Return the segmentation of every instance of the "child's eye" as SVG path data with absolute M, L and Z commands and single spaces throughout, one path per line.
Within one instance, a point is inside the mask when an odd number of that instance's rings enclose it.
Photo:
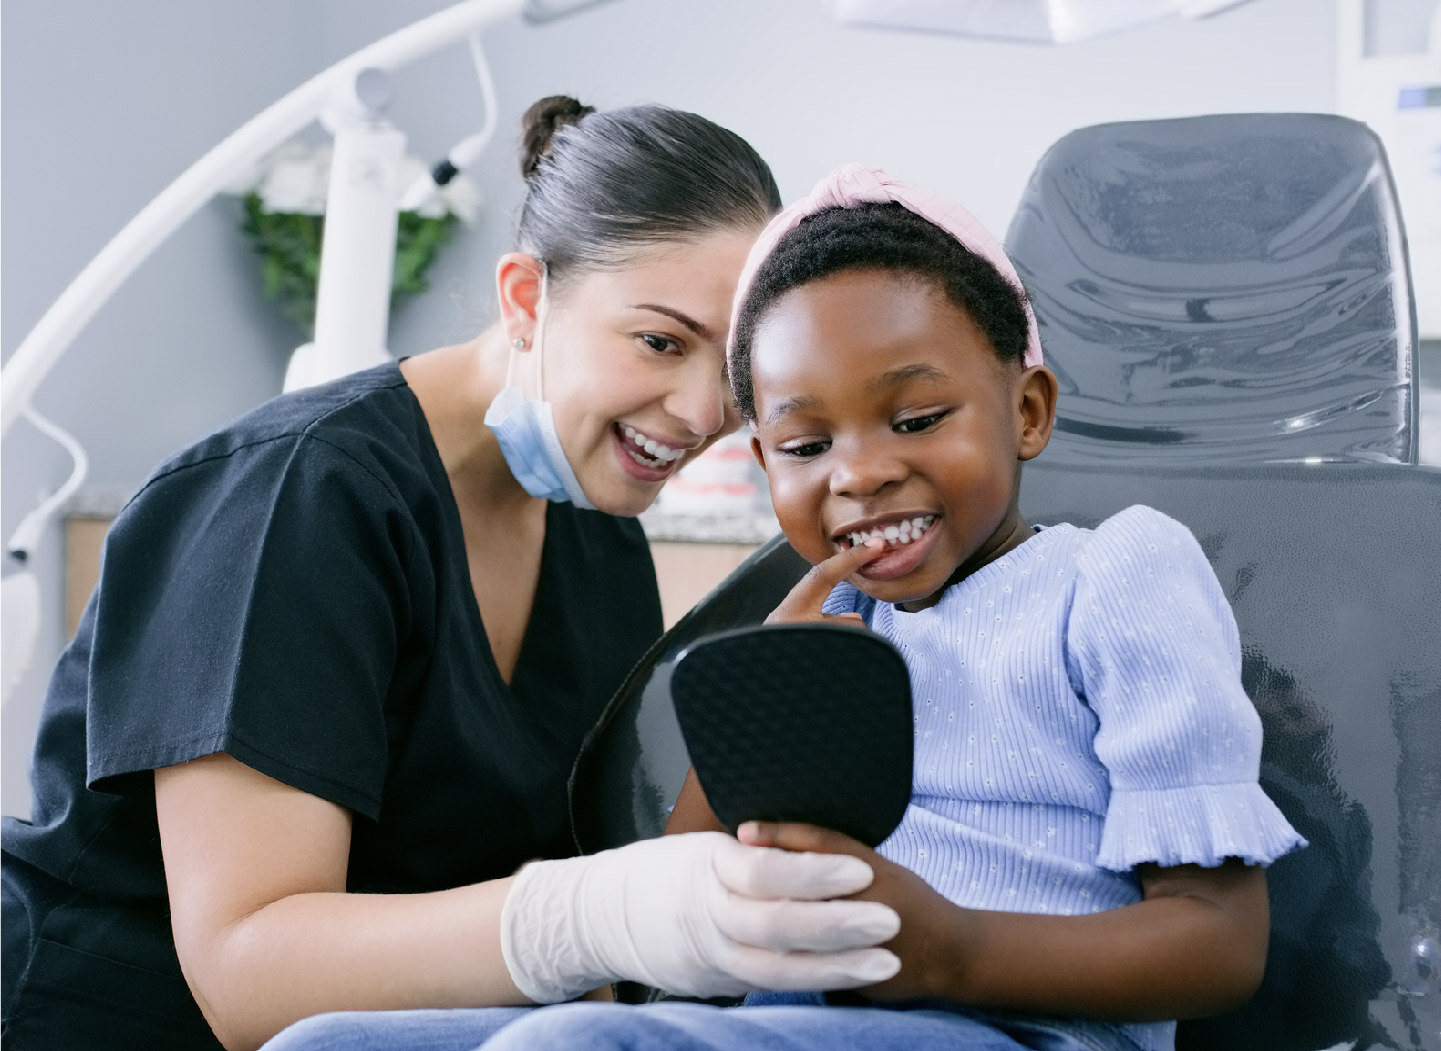
M 829 441 L 821 440 L 804 440 L 790 443 L 785 443 L 778 447 L 778 451 L 784 455 L 799 458 L 810 458 L 821 454 L 829 448 Z
M 678 353 L 681 349 L 679 342 L 669 337 L 654 333 L 642 333 L 638 336 L 650 349 L 658 353 L 665 354 Z
M 937 412 L 919 416 L 907 418 L 896 422 L 892 427 L 896 432 L 904 434 L 912 434 L 924 432 L 940 422 L 949 413 L 945 412 Z

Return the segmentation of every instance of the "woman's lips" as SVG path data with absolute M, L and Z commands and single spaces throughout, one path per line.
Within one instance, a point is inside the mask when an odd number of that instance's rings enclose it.
M 662 482 L 672 476 L 684 460 L 686 449 L 673 449 L 648 437 L 628 425 L 617 423 L 612 426 L 612 435 L 620 465 L 631 477 L 647 482 Z

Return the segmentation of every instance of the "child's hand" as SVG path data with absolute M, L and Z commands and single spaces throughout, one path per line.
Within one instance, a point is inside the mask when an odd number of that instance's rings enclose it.
M 953 955 L 934 944 L 940 931 L 948 931 L 953 939 L 968 913 L 933 890 L 921 877 L 841 833 L 811 825 L 795 823 L 746 822 L 737 829 L 737 837 L 742 843 L 810 853 L 847 853 L 867 861 L 875 875 L 871 885 L 853 897 L 887 904 L 902 918 L 899 934 L 883 946 L 901 959 L 901 970 L 889 980 L 857 990 L 869 999 L 888 1001 L 938 996 L 944 978 L 935 974 L 936 970 L 957 965 Z
M 822 612 L 824 602 L 836 585 L 882 552 L 885 546 L 885 541 L 874 539 L 841 551 L 813 567 L 801 578 L 782 602 L 766 619 L 767 624 L 795 622 L 842 622 L 864 625 L 860 614 L 853 612 L 837 615 L 827 615 Z

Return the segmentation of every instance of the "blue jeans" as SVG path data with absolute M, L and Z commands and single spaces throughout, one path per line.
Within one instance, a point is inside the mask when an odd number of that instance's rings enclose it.
M 637 1006 L 584 1002 L 545 1007 L 342 1013 L 323 1015 L 297 1023 L 268 1043 L 261 1051 L 608 1051 L 929 1051 L 1125 1051 L 1136 1048 L 1126 1040 L 1097 1042 L 1066 1033 L 1064 1025 L 1033 1022 L 999 1025 L 953 1010 L 830 1006 L 795 998 L 731 1009 L 676 1001 Z

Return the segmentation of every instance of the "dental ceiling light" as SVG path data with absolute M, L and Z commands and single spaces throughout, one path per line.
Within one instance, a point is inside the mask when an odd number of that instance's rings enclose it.
M 834 17 L 846 24 L 950 33 L 987 38 L 1034 42 L 1067 43 L 1126 29 L 1176 14 L 1192 18 L 1205 17 L 1239 5 L 1247 0 L 831 0 Z

